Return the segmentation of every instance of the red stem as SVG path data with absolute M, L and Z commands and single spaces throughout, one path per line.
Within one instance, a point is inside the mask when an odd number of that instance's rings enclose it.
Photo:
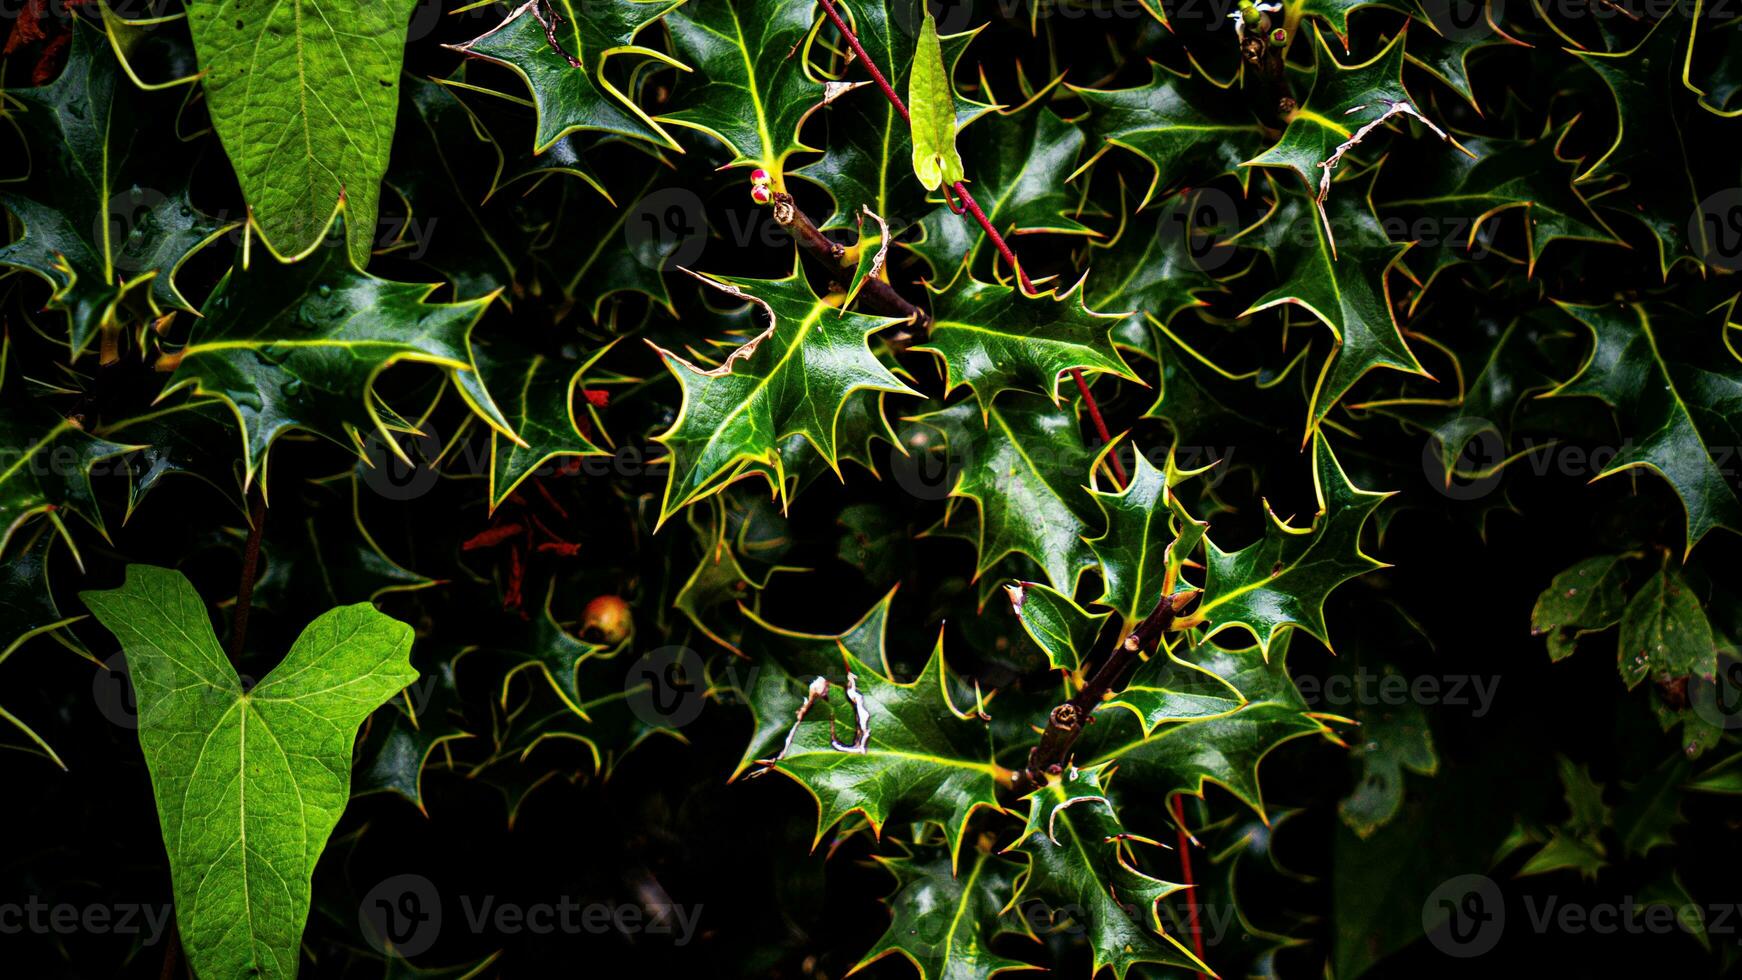
M 827 16 L 845 40 L 881 92 L 906 122 L 912 123 L 909 110 L 836 8 L 832 0 L 819 0 Z M 958 196 L 967 212 L 976 220 L 1006 263 L 1014 270 L 1023 291 L 1029 294 L 1034 292 L 1033 285 L 1019 264 L 1013 251 L 976 202 L 964 182 L 958 181 L 951 188 Z M 1104 446 L 1113 440 L 1107 425 L 1080 369 L 1072 368 L 1070 372 L 1084 400 L 1099 439 Z M 1128 483 L 1128 476 L 1117 454 L 1108 455 L 1108 461 L 1121 489 Z
M 1192 889 L 1187 898 L 1188 921 L 1195 953 L 1200 962 L 1204 961 L 1205 951 L 1201 929 L 1199 924 L 1198 903 L 1190 857 L 1191 836 L 1185 829 L 1182 798 L 1175 795 L 1171 800 L 1172 811 L 1178 834 L 1178 849 L 1181 859 L 1183 883 Z M 1198 980 L 1207 980 L 1205 973 L 1197 972 Z

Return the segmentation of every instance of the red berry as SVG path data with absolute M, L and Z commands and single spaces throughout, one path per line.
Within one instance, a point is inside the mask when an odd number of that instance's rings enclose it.
M 771 178 L 766 170 L 760 168 L 753 170 L 750 177 L 751 183 L 759 185 L 765 185 L 771 183 Z
M 772 192 L 767 186 L 759 184 L 751 187 L 751 195 L 754 201 L 759 204 L 766 204 L 770 202 L 772 198 Z

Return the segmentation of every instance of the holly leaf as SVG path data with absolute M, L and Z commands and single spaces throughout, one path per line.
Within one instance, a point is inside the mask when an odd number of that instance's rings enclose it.
M 500 64 L 518 74 L 530 90 L 537 113 L 533 152 L 541 155 L 566 136 L 582 130 L 676 145 L 667 133 L 606 76 L 606 62 L 615 55 L 644 56 L 687 71 L 687 67 L 658 50 L 636 44 L 636 35 L 680 6 L 684 0 L 621 0 L 600 4 L 561 0 L 527 0 L 490 31 L 460 45 L 448 45 L 452 50 Z
M 648 341 L 680 383 L 684 404 L 672 426 L 654 439 L 669 450 L 669 475 L 660 510 L 660 524 L 688 504 L 717 491 L 758 464 L 773 468 L 772 488 L 784 489 L 784 465 L 778 450 L 787 437 L 800 434 L 839 477 L 836 429 L 851 394 L 865 390 L 912 393 L 868 350 L 868 336 L 898 320 L 841 312 L 813 292 L 797 263 L 784 280 L 696 277 L 733 297 L 760 308 L 769 321 L 762 331 L 731 351 L 716 367 L 706 368 Z
M 1291 627 L 1302 629 L 1330 646 L 1323 616 L 1323 602 L 1339 584 L 1385 565 L 1360 551 L 1360 536 L 1368 518 L 1390 494 L 1358 489 L 1345 474 L 1322 433 L 1313 438 L 1314 486 L 1318 509 L 1309 527 L 1296 527 L 1284 522 L 1266 505 L 1267 521 L 1263 537 L 1242 549 L 1229 553 L 1207 540 L 1204 596 L 1192 618 L 1210 623 L 1207 637 L 1240 626 L 1255 636 L 1260 650 L 1267 653 L 1279 634 Z
M 1289 117 L 1282 136 L 1273 146 L 1246 162 L 1247 166 L 1275 167 L 1293 170 L 1307 187 L 1318 187 L 1321 173 L 1320 164 L 1329 160 L 1337 148 L 1353 137 L 1357 126 L 1350 123 L 1354 112 L 1380 110 L 1393 103 L 1410 101 L 1401 76 L 1404 57 L 1403 32 L 1398 33 L 1367 61 L 1346 66 L 1337 60 L 1316 23 L 1314 29 L 1316 60 L 1311 90 L 1300 107 Z
M 835 668 L 821 675 L 843 693 L 832 692 L 792 728 L 792 739 L 771 766 L 801 784 L 818 801 L 819 819 L 814 846 L 828 829 L 855 811 L 862 814 L 879 834 L 892 815 L 943 826 L 953 864 L 958 862 L 969 818 L 980 808 L 1001 809 L 996 800 L 999 768 L 993 763 L 989 728 L 979 716 L 959 712 L 951 703 L 941 635 L 919 677 L 906 684 L 896 682 L 842 647 Z M 848 695 L 855 685 L 865 713 L 861 718 Z M 866 733 L 862 751 L 855 748 L 860 733 Z
M 1168 197 L 1151 221 L 1138 221 L 1125 210 L 1124 189 L 1121 184 L 1120 227 L 1107 242 L 1090 241 L 1089 263 L 1095 275 L 1085 290 L 1088 304 L 1097 309 L 1128 309 L 1136 311 L 1117 329 L 1116 342 L 1153 355 L 1156 348 L 1149 341 L 1148 323 L 1166 326 L 1183 310 L 1208 305 L 1205 294 L 1227 291 L 1206 269 L 1220 267 L 1229 250 L 1217 247 L 1232 237 L 1237 229 L 1201 225 L 1200 216 L 1212 222 L 1231 216 L 1232 209 L 1220 207 L 1226 196 L 1215 190 L 1188 191 Z
M 1169 460 L 1169 473 L 1164 476 L 1140 450 L 1134 452 L 1135 464 L 1128 483 L 1116 493 L 1090 489 L 1105 518 L 1105 533 L 1087 541 L 1099 562 L 1104 588 L 1096 602 L 1118 612 L 1129 630 L 1161 601 L 1165 582 L 1177 581 L 1178 572 L 1203 539 L 1208 524 L 1195 520 L 1169 488 L 1181 478 Z
M 1024 932 L 1009 925 L 1002 916 L 1004 897 L 1013 894 L 1020 866 L 984 850 L 977 850 L 958 876 L 949 854 L 942 849 L 928 847 L 913 856 L 874 858 L 896 878 L 897 889 L 886 901 L 893 918 L 887 930 L 853 968 L 853 972 L 894 953 L 906 958 L 926 980 L 968 980 L 988 977 L 1009 971 L 1040 969 L 1032 964 L 1002 956 L 992 950 L 992 943 L 1000 934 Z
M 1103 787 L 1105 773 L 1101 767 L 1071 772 L 1067 777 L 1050 782 L 1028 796 L 1029 810 L 1023 834 L 1005 851 L 1025 854 L 1030 862 L 1010 907 L 1039 900 L 1057 916 L 1065 913 L 1086 930 L 1092 953 L 1091 976 L 1110 966 L 1116 978 L 1123 978 L 1138 963 L 1152 963 L 1208 973 L 1208 968 L 1162 928 L 1158 902 L 1185 886 L 1148 876 L 1131 861 L 1132 837 L 1124 830 Z
M 1000 392 L 1013 390 L 1041 393 L 1058 405 L 1060 375 L 1073 369 L 1110 374 L 1141 383 L 1110 342 L 1109 331 L 1122 317 L 1091 311 L 1084 302 L 1084 279 L 1061 294 L 1057 289 L 1032 295 L 1011 286 L 983 283 L 970 277 L 932 293 L 932 321 L 926 341 L 912 348 L 937 354 L 945 368 L 946 394 L 965 384 L 970 387 L 984 415 Z
M 319 246 L 331 227 L 345 241 L 351 261 L 360 269 L 368 263 L 376 230 L 377 207 L 395 127 L 407 19 L 402 9 L 387 4 L 317 3 L 287 6 L 268 0 L 228 0 L 218 3 L 188 5 L 187 15 L 212 122 L 232 163 L 260 241 L 277 257 L 303 257 Z M 349 221 L 334 228 L 342 202 Z
M 70 545 L 74 544 L 57 514 L 61 511 L 79 514 L 103 535 L 108 536 L 92 485 L 93 472 L 114 458 L 142 448 L 98 438 L 84 431 L 78 419 L 56 417 L 32 406 L 14 404 L 0 414 L 0 447 L 4 447 L 8 463 L 0 472 L 0 552 L 4 551 L 15 533 L 32 517 L 47 513 Z
M 427 815 L 421 779 L 433 753 L 448 743 L 474 737 L 465 727 L 455 675 L 459 656 L 433 656 L 421 653 L 411 659 L 419 677 L 407 690 L 411 697 L 396 699 L 387 720 L 373 723 L 371 741 L 359 754 L 366 760 L 356 775 L 354 797 L 376 792 L 395 792 Z
M 1008 400 L 983 412 L 971 402 L 960 403 L 910 420 L 940 432 L 953 480 L 948 495 L 974 500 L 981 515 L 976 578 L 1006 556 L 1016 552 L 1032 558 L 1045 570 L 1048 584 L 1063 593 L 1074 593 L 1077 578 L 1095 559 L 1083 536 L 1093 527 L 1095 509 L 1082 487 L 1092 462 L 1073 413 L 1059 411 L 1033 397 Z
M 1557 574 L 1538 598 L 1531 613 L 1532 634 L 1546 635 L 1551 661 L 1558 661 L 1573 653 L 1579 638 L 1608 628 L 1620 622 L 1626 603 L 1623 587 L 1628 575 L 1624 560 L 1637 555 L 1616 554 L 1599 556 L 1582 561 Z
M 214 289 L 175 364 L 166 392 L 189 386 L 198 394 L 224 399 L 241 423 L 245 487 L 263 468 L 273 441 L 297 428 L 361 450 L 364 430 L 377 431 L 396 449 L 378 409 L 373 384 L 381 372 L 401 361 L 429 363 L 446 371 L 476 413 L 498 431 L 512 435 L 511 426 L 479 382 L 471 350 L 470 333 L 492 298 L 442 304 L 425 301 L 439 286 L 388 281 L 363 273 L 343 250 L 328 247 L 294 264 L 267 261 L 234 267 Z
M 1141 664 L 1126 684 L 1098 708 L 1123 708 L 1138 718 L 1146 735 L 1166 723 L 1200 720 L 1228 715 L 1246 705 L 1249 698 L 1225 678 L 1237 676 L 1241 668 L 1237 656 L 1207 643 L 1193 653 L 1206 667 L 1178 656 L 1177 645 L 1166 647 Z
M 50 634 L 85 617 L 81 615 L 62 615 L 55 600 L 48 572 L 50 556 L 57 536 L 44 525 L 9 554 L 0 553 L 5 558 L 0 563 L 0 624 L 0 663 L 6 659 L 31 638 Z M 51 746 L 25 722 L 0 705 L 0 720 L 14 727 L 25 736 L 50 760 L 63 770 L 68 767 Z
M 153 307 L 192 310 L 175 285 L 174 275 L 189 257 L 233 226 L 195 210 L 187 196 L 191 160 L 169 137 L 149 138 L 135 122 L 165 111 L 163 97 L 141 92 L 126 81 L 107 42 L 82 19 L 73 18 L 66 66 L 54 82 L 38 88 L 4 90 L 3 99 L 17 105 L 4 114 L 20 133 L 27 153 L 18 160 L 28 171 L 0 178 L 0 203 L 23 224 L 23 235 L 0 248 L 0 265 L 26 269 L 46 281 L 53 291 L 46 307 L 66 313 L 72 354 L 80 353 L 101 328 L 117 328 L 120 304 L 133 290 L 147 286 Z
M 205 976 L 296 977 L 313 868 L 349 798 L 350 767 L 357 730 L 368 715 L 418 676 L 409 663 L 412 629 L 364 604 L 339 607 L 311 622 L 276 669 L 245 692 L 213 633 L 204 602 L 180 572 L 130 564 L 121 588 L 80 593 L 84 603 L 121 643 L 137 699 L 139 737 L 151 777 L 172 874 L 177 921 L 191 969 Z
M 1041 583 L 1019 581 L 1005 586 L 1012 608 L 1028 635 L 1047 656 L 1051 669 L 1075 672 L 1082 667 L 1109 613 L 1092 614 L 1078 605 L 1069 597 Z
M 574 412 L 582 377 L 613 345 L 605 344 L 580 361 L 537 353 L 505 339 L 478 352 L 476 362 L 485 387 L 506 393 L 505 416 L 519 439 L 510 439 L 498 430 L 491 431 L 490 507 L 493 512 L 528 478 L 554 460 L 610 455 L 588 438 Z
M 1668 481 L 1682 501 L 1686 512 L 1685 554 L 1716 526 L 1742 531 L 1742 502 L 1714 455 L 1741 444 L 1742 374 L 1733 355 L 1716 344 L 1726 329 L 1724 318 L 1688 317 L 1665 305 L 1621 304 L 1590 306 L 1556 303 L 1592 335 L 1592 347 L 1575 374 L 1543 397 L 1595 396 L 1616 411 L 1624 435 L 1630 435 L 1597 479 L 1638 467 L 1653 470 Z
M 1309 437 L 1344 394 L 1369 371 L 1385 368 L 1417 374 L 1426 374 L 1401 335 L 1391 304 L 1388 275 L 1410 246 L 1393 244 L 1369 206 L 1337 193 L 1324 203 L 1326 217 L 1336 236 L 1334 245 L 1309 196 L 1301 189 L 1274 185 L 1280 198 L 1274 214 L 1258 231 L 1277 268 L 1278 286 L 1254 302 L 1243 316 L 1286 304 L 1302 307 L 1331 330 L 1338 343 L 1323 365 L 1313 393 L 1307 429 Z
M 733 685 L 748 703 L 754 723 L 751 739 L 731 778 L 736 779 L 757 760 L 774 757 L 791 728 L 811 682 L 818 676 L 835 676 L 844 649 L 864 664 L 885 665 L 884 645 L 890 606 L 896 591 L 893 587 L 855 623 L 839 634 L 814 634 L 788 630 L 771 624 L 749 609 L 743 610 L 747 625 L 740 647 L 755 669 L 746 678 L 733 671 Z
M 703 132 L 722 143 L 732 155 L 730 166 L 754 166 L 769 172 L 775 190 L 784 190 L 784 162 L 793 153 L 810 149 L 799 140 L 802 122 L 823 103 L 825 92 L 822 82 L 812 76 L 807 62 L 817 10 L 813 0 L 716 0 L 676 9 L 666 20 L 676 54 L 697 70 L 674 93 L 673 108 L 659 116 L 659 120 Z
M 1679 571 L 1666 562 L 1628 602 L 1621 616 L 1618 643 L 1620 674 L 1630 690 L 1648 677 L 1661 684 L 1697 676 L 1709 681 L 1716 677 L 1718 656 L 1712 629 L 1700 600 Z
M 186 476 L 200 480 L 218 492 L 241 516 L 248 513 L 236 458 L 228 449 L 234 437 L 235 416 L 226 404 L 216 399 L 190 401 L 104 425 L 98 434 L 106 440 L 131 443 L 140 447 L 126 458 L 130 484 L 126 516 L 129 520 L 148 495 L 170 476 Z
M 1171 183 L 1203 184 L 1224 173 L 1240 173 L 1240 164 L 1262 145 L 1262 127 L 1254 120 L 1238 90 L 1209 78 L 1193 59 L 1191 72 L 1178 72 L 1152 61 L 1150 83 L 1127 89 L 1099 89 L 1069 86 L 1089 107 L 1082 124 L 1094 155 L 1076 171 L 1079 175 L 1112 146 L 1124 148 L 1141 156 L 1154 170 L 1138 209 L 1146 208 L 1154 197 L 1165 173 Z

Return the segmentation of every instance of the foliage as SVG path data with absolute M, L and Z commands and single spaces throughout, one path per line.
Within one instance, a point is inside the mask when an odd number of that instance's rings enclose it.
M 8 960 L 30 976 L 512 976 L 583 967 L 671 975 L 972 978 L 1040 968 L 1080 977 L 1413 975 L 1554 960 L 1576 974 L 1613 970 L 1611 949 L 1566 926 L 1469 932 L 1450 919 L 1488 900 L 1674 910 L 1679 929 L 1625 938 L 1674 976 L 1735 972 L 1739 958 L 1718 927 L 1740 770 L 1742 457 L 1742 20 L 1704 0 L 1605 17 L 1551 3 L 957 3 L 910 0 L 641 0 L 276 4 L 28 0 L 7 23 L 0 77 L 0 718 L 18 818 L 5 883 L 29 917 Z

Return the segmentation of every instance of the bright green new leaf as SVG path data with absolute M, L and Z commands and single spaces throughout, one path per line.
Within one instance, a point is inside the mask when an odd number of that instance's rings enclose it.
M 921 27 L 909 82 L 907 104 L 911 115 L 912 161 L 915 175 L 927 190 L 934 191 L 945 185 L 952 185 L 965 179 L 962 161 L 955 144 L 957 114 L 952 86 L 937 33 L 935 19 L 928 9 Z
M 300 939 L 309 907 L 313 869 L 349 798 L 351 759 L 358 728 L 372 711 L 418 677 L 409 660 L 413 630 L 364 603 L 334 609 L 309 624 L 281 663 L 252 689 L 244 690 L 213 632 L 205 603 L 180 572 L 132 564 L 121 588 L 80 593 L 84 602 L 121 643 L 137 699 L 139 739 L 151 777 L 170 863 L 181 942 L 193 970 L 202 977 L 294 978 L 298 971 Z

